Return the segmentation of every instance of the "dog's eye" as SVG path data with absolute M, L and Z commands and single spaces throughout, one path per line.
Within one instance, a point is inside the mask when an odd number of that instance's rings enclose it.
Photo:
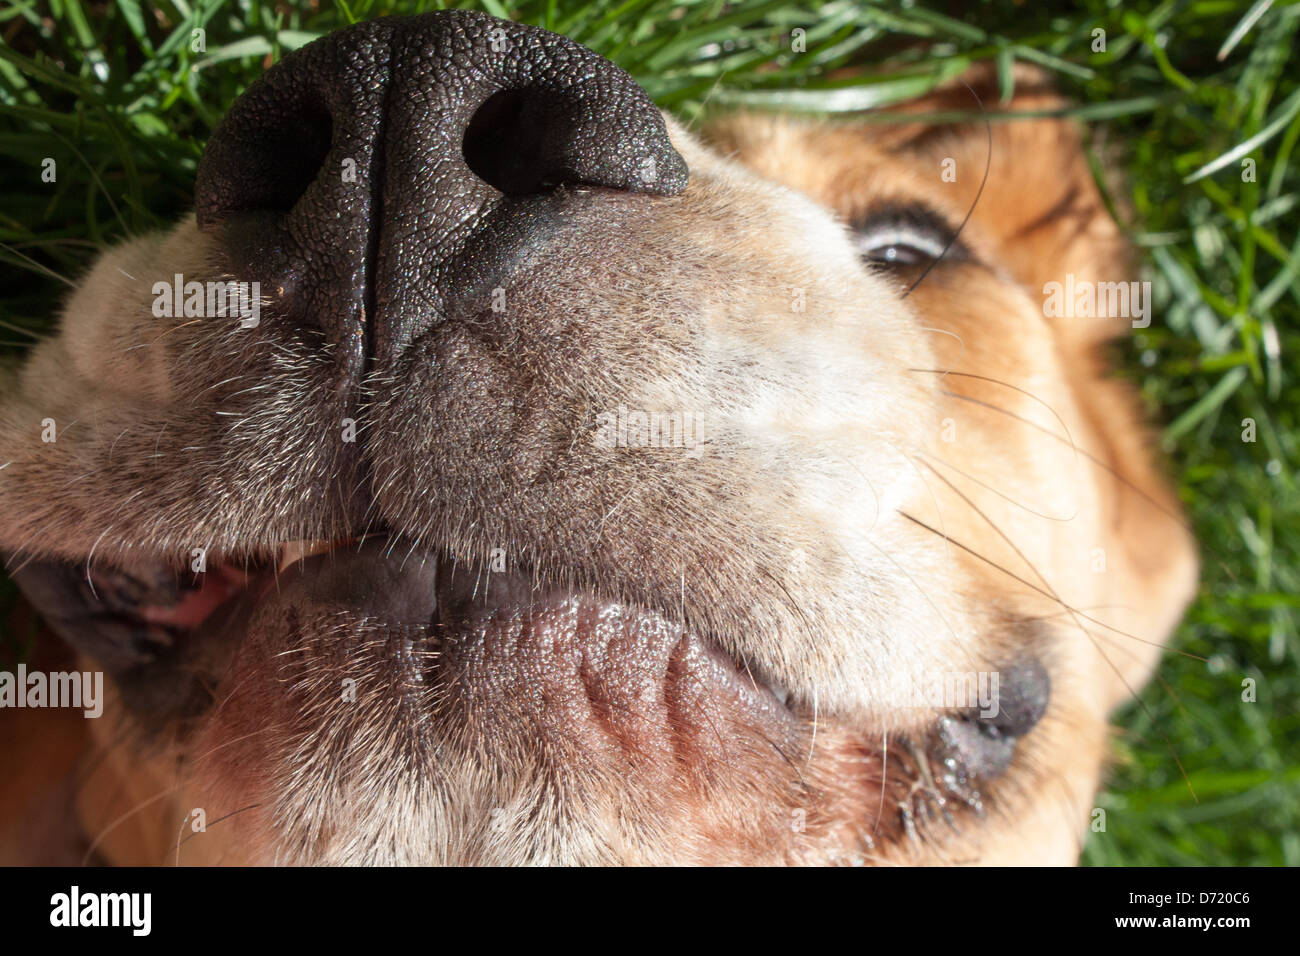
M 959 242 L 952 242 L 954 231 L 942 217 L 925 207 L 910 205 L 903 206 L 892 205 L 874 210 L 854 224 L 854 245 L 863 260 L 889 267 L 905 267 L 925 265 L 941 257 L 948 259 L 965 259 L 965 251 Z
M 943 253 L 944 244 L 936 241 L 931 236 L 921 235 L 905 229 L 893 229 L 880 231 L 858 237 L 857 246 L 861 257 L 868 261 L 890 266 L 907 266 L 924 264 L 939 257 Z

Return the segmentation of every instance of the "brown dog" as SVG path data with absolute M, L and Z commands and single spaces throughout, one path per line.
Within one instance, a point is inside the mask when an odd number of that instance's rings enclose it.
M 0 548 L 43 618 L 112 680 L 104 718 L 5 711 L 24 789 L 10 788 L 9 856 L 57 857 L 33 810 L 84 858 L 136 863 L 576 863 L 1073 862 L 1105 761 L 1108 712 L 1147 679 L 1196 582 L 1193 545 L 1152 461 L 1128 391 L 1106 378 L 1098 348 L 1133 322 L 1113 308 L 1131 272 L 1070 124 L 1048 119 L 956 127 L 728 117 L 696 137 L 658 113 L 624 73 L 565 39 L 476 14 L 443 13 L 363 24 L 292 54 L 238 101 L 204 155 L 195 219 L 107 252 L 68 303 L 59 334 L 38 347 L 0 392 Z M 1046 307 L 1049 284 L 1098 291 L 1094 318 Z M 1036 75 L 1019 74 L 1013 110 L 1054 105 Z M 912 108 L 973 104 L 962 84 Z

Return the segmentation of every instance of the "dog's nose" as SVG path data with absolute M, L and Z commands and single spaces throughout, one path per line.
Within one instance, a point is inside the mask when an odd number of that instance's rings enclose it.
M 617 66 L 560 35 L 475 13 L 453 11 L 365 22 L 307 45 L 268 71 L 239 98 L 212 136 L 199 168 L 195 193 L 199 228 L 224 230 L 222 246 L 236 279 L 269 279 L 280 313 L 321 330 L 356 363 L 368 348 L 389 359 L 420 330 L 435 322 L 457 275 L 460 253 L 497 211 L 568 184 L 663 196 L 681 192 L 688 178 L 685 163 L 672 147 L 661 115 L 643 90 Z M 546 228 L 547 216 L 536 216 L 538 230 Z

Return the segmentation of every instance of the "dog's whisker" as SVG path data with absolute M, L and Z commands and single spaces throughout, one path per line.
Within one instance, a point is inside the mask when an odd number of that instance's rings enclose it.
M 943 459 L 930 455 L 923 451 L 917 451 L 919 456 L 949 468 L 958 474 L 1018 508 L 1036 517 L 1055 522 L 1071 522 L 1078 518 L 1079 513 L 1078 506 L 1070 516 L 1054 516 L 1036 510 L 1006 494 L 971 474 L 967 471 Z
M 908 369 L 915 372 L 965 377 L 1000 385 L 1015 390 L 1044 405 L 1058 419 L 1066 433 L 1064 437 L 1052 431 L 1041 424 L 1009 410 L 982 399 L 945 389 L 942 394 L 946 397 L 969 403 L 998 413 L 1039 431 L 1051 438 L 1068 446 L 1076 456 L 1081 456 L 1114 478 L 1130 491 L 1139 496 L 1148 504 L 1186 530 L 1191 531 L 1191 525 L 1179 514 L 1151 495 L 1113 467 L 1092 453 L 1076 444 L 1058 413 L 1035 395 L 1004 381 L 986 376 L 950 370 L 930 369 Z
M 880 821 L 883 816 L 886 791 L 886 785 L 888 778 L 888 758 L 889 754 L 888 731 L 883 731 L 881 741 L 881 758 L 882 764 L 881 768 L 880 793 L 872 834 L 874 836 L 878 829 Z
M 808 762 L 812 762 L 815 754 L 817 736 L 819 724 L 819 696 L 818 689 L 814 686 L 812 693 L 813 700 L 812 727 L 808 758 Z
M 975 100 L 985 123 L 986 141 L 986 152 L 984 172 L 975 196 L 963 219 L 944 247 L 940 255 L 928 263 L 922 272 L 902 296 L 905 300 L 928 277 L 936 266 L 947 256 L 958 240 L 969 222 L 985 191 L 992 166 L 993 146 L 992 124 L 984 110 L 982 100 L 971 86 L 962 80 L 962 84 Z
M 950 363 L 950 368 L 941 372 L 939 381 L 942 382 L 943 378 L 954 368 L 960 363 L 966 352 L 966 344 L 964 338 L 957 333 L 949 330 L 926 326 L 920 326 L 921 330 L 949 336 L 957 340 L 961 349 L 958 355 L 954 361 Z M 908 371 L 916 371 L 913 368 Z
M 175 866 L 180 867 L 180 848 L 200 831 L 192 831 L 189 835 L 182 837 L 186 826 L 191 824 L 191 816 L 187 815 L 182 822 L 178 832 L 178 837 L 174 847 L 175 853 Z M 214 826 L 240 813 L 259 808 L 262 804 L 251 804 L 210 821 L 204 822 L 205 830 Z
M 185 784 L 178 782 L 142 801 L 107 824 L 90 843 L 81 861 L 81 866 L 86 866 L 106 837 L 128 820 L 152 806 L 179 791 Z M 247 734 L 225 741 L 215 746 L 196 759 L 196 763 L 215 752 L 235 745 L 251 737 L 267 732 L 271 728 L 261 728 Z
M 1034 393 L 1014 384 L 998 378 L 975 373 L 958 371 L 954 369 L 929 369 L 912 367 L 907 370 L 912 373 L 923 374 L 936 374 L 942 377 L 950 376 L 984 382 L 1006 388 L 1034 401 L 1050 413 L 1060 426 L 1065 437 L 1055 434 L 1037 423 L 987 402 L 946 389 L 940 391 L 943 396 L 968 401 L 998 411 L 1026 424 L 1033 426 L 1070 447 L 1075 456 L 1082 453 L 1074 439 L 1072 433 L 1061 414 L 1050 404 Z
M 1158 647 L 1165 647 L 1158 642 L 1148 641 L 1097 619 L 1052 597 L 1048 591 L 1033 584 L 1001 565 L 984 556 L 955 538 L 946 537 L 947 542 L 999 571 L 1033 591 L 1057 603 L 1061 603 L 1068 613 L 1076 613 L 1085 620 L 1134 641 Z M 899 511 L 902 516 L 938 537 L 944 537 L 938 530 L 905 512 Z M 1172 652 L 1205 663 L 1209 659 L 1175 648 L 1165 648 Z

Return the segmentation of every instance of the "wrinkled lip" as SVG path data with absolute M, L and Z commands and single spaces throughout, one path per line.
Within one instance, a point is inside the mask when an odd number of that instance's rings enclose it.
M 407 545 L 374 538 L 367 540 L 292 542 L 283 546 L 277 558 L 258 567 L 216 563 L 201 575 L 181 574 L 175 587 L 164 586 L 142 593 L 130 608 L 119 605 L 119 613 L 135 613 L 143 626 L 164 631 L 168 642 L 227 642 L 255 629 L 264 647 L 280 644 L 285 652 L 300 635 L 286 622 L 308 620 L 323 608 L 367 622 L 365 626 L 416 635 L 434 665 L 421 679 L 443 685 L 466 713 L 504 713 L 569 742 L 596 748 L 614 741 L 627 751 L 680 747 L 689 739 L 696 750 L 725 750 L 727 741 L 708 741 L 723 725 L 747 726 L 784 741 L 796 738 L 801 723 L 786 705 L 786 695 L 745 662 L 735 660 L 712 641 L 659 612 L 607 599 L 585 589 L 553 586 L 539 580 L 527 569 L 495 571 L 485 564 L 409 550 Z M 98 575 L 97 589 L 123 593 L 119 581 L 112 572 Z
M 801 724 L 772 687 L 743 662 L 736 661 L 706 637 L 659 612 L 601 598 L 586 590 L 539 586 L 528 572 L 486 573 L 481 566 L 442 561 L 437 570 L 437 627 L 445 676 L 458 683 L 461 700 L 470 710 L 504 711 L 558 737 L 596 747 L 613 739 L 628 751 L 666 749 L 678 756 L 688 750 L 721 758 L 732 742 L 716 738 L 732 727 L 788 744 L 800 732 Z

